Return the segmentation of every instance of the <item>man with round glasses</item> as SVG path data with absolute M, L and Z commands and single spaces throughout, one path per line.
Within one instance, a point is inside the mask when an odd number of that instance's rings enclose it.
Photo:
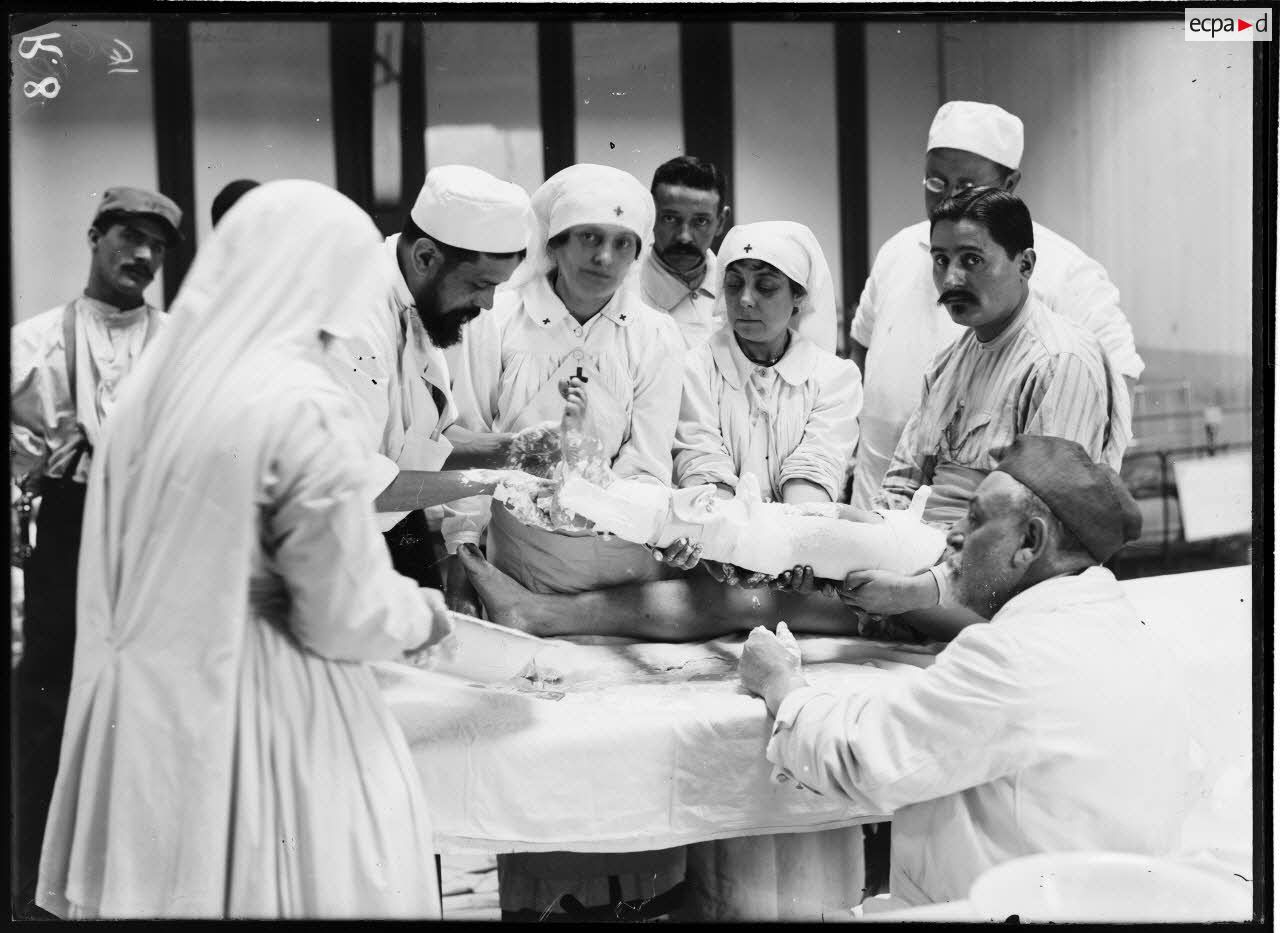
M 928 220 L 898 231 L 878 252 L 852 322 L 852 356 L 863 373 L 864 403 L 860 418 L 861 438 L 855 458 L 851 504 L 866 509 L 882 483 L 898 441 L 920 395 L 922 377 L 934 355 L 964 331 L 939 307 L 931 272 Z M 928 133 L 924 181 L 926 217 L 947 197 L 972 187 L 993 187 L 1012 192 L 1021 179 L 1020 164 L 1024 140 L 1022 120 L 997 106 L 981 102 L 951 101 L 939 108 Z M 1029 288 L 1049 308 L 1096 334 L 1111 363 L 1132 387 L 1145 365 L 1135 351 L 1132 331 L 1119 305 L 1119 293 L 1102 266 L 1069 241 L 1039 224 L 1033 224 L 1036 261 Z

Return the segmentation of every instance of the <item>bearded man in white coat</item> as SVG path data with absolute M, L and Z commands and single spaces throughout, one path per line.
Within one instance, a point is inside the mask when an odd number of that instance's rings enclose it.
M 435 503 L 416 498 L 421 473 L 478 466 L 499 466 L 513 434 L 475 434 L 454 423 L 458 414 L 451 394 L 451 373 L 443 349 L 461 342 L 464 325 L 493 306 L 495 288 L 508 280 L 523 258 L 529 226 L 529 197 L 522 188 L 468 165 L 445 165 L 431 169 L 400 233 L 386 239 L 382 263 L 387 290 L 385 301 L 371 307 L 327 345 L 332 374 L 361 400 L 369 415 L 369 448 L 382 455 L 386 474 L 376 505 L 380 529 L 385 533 L 395 568 L 426 586 L 441 587 L 424 508 Z M 459 495 L 474 493 L 474 487 L 458 490 Z
M 900 230 L 879 249 L 851 324 L 851 356 L 862 372 L 865 399 L 860 417 L 861 437 L 854 461 L 850 504 L 868 509 L 888 470 L 898 442 L 919 399 L 923 377 L 933 356 L 963 332 L 939 306 L 931 274 L 929 221 L 925 220 Z M 947 198 L 971 187 L 999 187 L 1012 192 L 1020 181 L 1024 136 L 1022 120 L 997 106 L 981 102 L 951 101 L 939 108 L 928 133 L 924 180 L 926 217 Z M 1049 309 L 1083 326 L 1097 337 L 1113 367 L 1132 388 L 1145 366 L 1135 350 L 1133 332 L 1121 309 L 1118 291 L 1103 267 L 1074 244 L 1039 223 L 1032 224 L 1037 261 L 1030 283 L 1032 292 Z
M 834 694 L 806 685 L 795 644 L 757 627 L 745 645 L 739 674 L 745 688 L 764 699 L 775 721 L 766 753 L 780 777 L 802 792 L 846 796 L 875 812 L 894 813 L 890 886 L 892 895 L 909 906 L 964 898 L 978 875 L 998 863 L 1032 853 L 1092 849 L 1163 855 L 1175 850 L 1187 809 L 1190 738 L 1186 692 L 1167 649 L 1141 621 L 1111 572 L 1100 565 L 1140 532 L 1141 514 L 1117 475 L 1071 440 L 1023 434 L 978 488 L 966 516 L 951 529 L 943 597 L 991 621 L 966 627 L 927 670 L 880 693 Z M 895 573 L 864 573 L 871 583 L 907 586 Z

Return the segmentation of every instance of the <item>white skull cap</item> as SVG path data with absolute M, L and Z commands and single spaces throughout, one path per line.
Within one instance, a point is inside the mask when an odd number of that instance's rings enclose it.
M 1010 169 L 1018 169 L 1024 146 L 1024 128 L 1020 118 L 993 104 L 970 101 L 951 101 L 942 105 L 937 112 L 928 133 L 927 151 L 937 148 L 959 149 L 977 154 Z
M 424 233 L 441 242 L 454 247 L 486 253 L 510 253 L 526 249 L 530 225 L 530 199 L 524 189 L 473 166 L 456 164 L 435 167 L 429 171 L 410 214 L 413 221 Z
M 834 353 L 836 346 L 836 305 L 831 274 L 822 249 L 811 229 L 803 224 L 791 221 L 760 221 L 732 227 L 723 240 L 717 257 L 719 281 L 721 286 L 730 265 L 735 261 L 747 259 L 759 260 L 772 265 L 806 290 L 793 326 L 800 335 L 816 343 L 824 350 Z M 724 301 L 723 294 L 717 301 Z

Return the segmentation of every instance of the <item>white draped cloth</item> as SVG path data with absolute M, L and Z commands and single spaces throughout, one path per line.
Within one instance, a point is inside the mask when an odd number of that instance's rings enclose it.
M 74 672 L 58 775 L 42 852 L 38 904 L 67 918 L 440 917 L 427 807 L 403 735 L 382 700 L 366 660 L 395 658 L 446 633 L 413 582 L 394 573 L 375 524 L 356 404 L 324 372 L 320 331 L 346 313 L 360 314 L 383 293 L 377 229 L 353 203 L 314 182 L 284 180 L 251 191 L 201 250 L 174 305 L 172 320 L 125 385 L 91 473 L 84 523 Z

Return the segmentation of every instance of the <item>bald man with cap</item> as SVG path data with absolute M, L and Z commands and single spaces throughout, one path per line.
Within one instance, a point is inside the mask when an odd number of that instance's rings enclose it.
M 766 755 L 794 790 L 852 799 L 869 812 L 894 813 L 890 893 L 908 906 L 963 898 L 982 871 L 1009 859 L 1040 852 L 1102 850 L 1167 856 L 1179 844 L 1191 771 L 1187 694 L 1174 659 L 1155 633 L 1142 623 L 1113 574 L 1101 565 L 1141 531 L 1138 507 L 1114 471 L 1094 462 L 1080 444 L 1052 436 L 1021 436 L 981 484 L 968 513 L 951 531 L 947 561 L 953 575 L 945 597 L 990 621 L 964 629 L 921 674 L 881 692 L 834 693 L 807 685 L 796 653 L 774 634 L 758 627 L 747 639 L 739 669 L 743 686 L 763 699 L 775 720 Z
M 87 234 L 91 265 L 83 293 L 68 302 L 21 321 L 11 328 L 11 481 L 19 494 L 15 559 L 24 566 L 23 656 L 15 670 L 17 719 L 14 741 L 18 766 L 17 860 L 23 912 L 31 900 L 47 808 L 56 771 L 74 650 L 77 568 L 86 485 L 93 451 L 121 389 L 144 350 L 163 327 L 164 313 L 146 302 L 144 293 L 164 264 L 167 249 L 181 238 L 182 210 L 168 197 L 145 189 L 122 186 L 105 189 Z M 30 515 L 35 511 L 34 548 L 30 543 Z
M 901 229 L 879 249 L 851 325 L 852 357 L 862 370 L 865 399 L 860 417 L 861 439 L 854 459 L 851 504 L 868 509 L 885 475 L 906 422 L 919 400 L 922 378 L 933 356 L 962 332 L 937 303 L 938 294 L 931 277 L 929 221 Z M 1013 191 L 1020 180 L 1024 137 L 1021 119 L 990 103 L 952 100 L 939 109 L 928 132 L 924 182 L 926 217 L 947 197 L 967 187 L 991 186 Z M 1118 291 L 1102 266 L 1072 243 L 1037 222 L 1033 227 L 1037 263 L 1029 285 L 1046 307 L 1094 332 L 1115 369 L 1132 388 L 1145 365 L 1136 353 L 1132 331 L 1120 307 Z
M 436 501 L 418 501 L 421 474 L 452 468 L 501 465 L 512 435 L 479 435 L 454 426 L 457 413 L 451 394 L 451 376 L 443 349 L 459 342 L 465 324 L 493 306 L 495 289 L 508 280 L 524 257 L 529 226 L 529 197 L 523 189 L 470 165 L 443 165 L 430 170 L 401 232 L 385 240 L 386 301 L 370 309 L 351 333 L 333 334 L 327 350 L 331 372 L 362 401 L 368 417 L 369 445 L 384 457 L 385 474 L 373 483 L 382 490 L 375 503 L 381 528 L 386 533 L 396 569 L 425 585 L 440 586 L 426 542 L 429 532 L 422 509 Z M 475 491 L 459 487 L 459 495 Z

